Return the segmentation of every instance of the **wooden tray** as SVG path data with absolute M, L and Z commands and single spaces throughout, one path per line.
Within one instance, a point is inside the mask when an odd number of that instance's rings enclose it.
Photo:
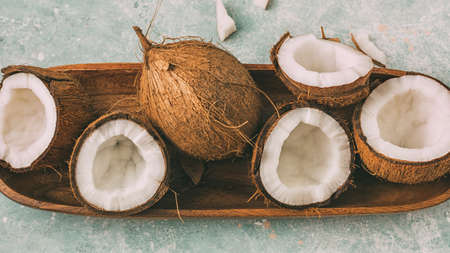
M 181 216 L 186 217 L 294 217 L 369 214 L 402 212 L 420 209 L 436 205 L 450 199 L 450 177 L 446 177 L 434 182 L 416 185 L 405 185 L 384 182 L 370 175 L 362 169 L 357 169 L 354 175 L 354 185 L 336 200 L 326 207 L 301 210 L 293 210 L 280 208 L 273 206 L 267 207 L 262 199 L 246 202 L 255 190 L 248 177 L 249 158 L 230 160 L 207 163 L 208 170 L 199 186 L 178 198 Z M 23 205 L 40 209 L 73 214 L 93 216 L 102 216 L 87 208 L 81 206 L 72 195 L 67 176 L 63 175 L 62 179 L 55 173 L 48 169 L 44 169 L 22 174 L 14 174 L 0 167 L 0 191 L 9 198 Z M 107 101 L 114 101 L 129 96 L 136 96 L 136 89 L 134 81 L 141 67 L 139 63 L 112 63 L 110 64 L 83 64 L 53 67 L 52 69 L 69 73 L 78 78 L 82 85 L 86 85 L 90 94 L 96 98 L 94 108 L 100 111 L 106 111 Z M 247 67 L 261 89 L 265 90 L 277 103 L 294 99 L 275 76 L 271 65 L 249 65 Z M 169 193 L 152 208 L 131 217 L 150 218 L 173 218 L 178 217 L 173 194 Z M 370 81 L 381 80 L 403 75 L 408 72 L 386 69 L 375 69 Z M 267 104 L 266 116 L 271 113 L 272 108 Z

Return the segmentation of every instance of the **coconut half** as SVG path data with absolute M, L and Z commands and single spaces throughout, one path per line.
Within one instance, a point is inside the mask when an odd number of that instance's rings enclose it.
M 55 103 L 46 85 L 38 78 L 35 75 L 27 73 L 17 73 L 6 78 L 0 91 L 0 159 L 5 161 L 15 168 L 22 168 L 31 166 L 32 162 L 44 153 L 51 141 L 55 133 L 56 127 L 57 112 Z
M 169 173 L 166 149 L 162 140 L 155 130 L 148 124 L 138 118 L 125 113 L 113 113 L 101 117 L 89 125 L 77 141 L 73 151 L 70 163 L 70 180 L 73 191 L 77 199 L 98 211 L 106 213 L 125 215 L 137 213 L 149 207 L 158 201 L 166 192 L 168 188 L 167 183 Z
M 48 165 L 49 161 L 60 160 L 68 160 L 71 151 L 67 144 L 74 143 L 73 136 L 78 136 L 87 124 L 83 119 L 90 120 L 93 114 L 89 107 L 88 98 L 79 85 L 67 74 L 31 66 L 10 66 L 3 69 L 4 77 L 0 91 L 0 163 L 14 172 L 22 172 Z
M 219 37 L 220 40 L 223 41 L 234 32 L 236 31 L 236 26 L 234 21 L 228 14 L 222 1 L 223 0 L 216 0 L 216 15 L 217 29 Z
M 293 208 L 301 208 L 309 206 L 318 206 L 326 204 L 346 189 L 352 171 L 354 158 L 351 139 L 349 132 L 344 125 L 318 107 L 303 106 L 296 104 L 288 104 L 280 109 L 281 117 L 279 118 L 274 115 L 266 122 L 258 138 L 253 154 L 251 174 L 256 187 L 270 200 L 281 206 Z
M 450 95 L 448 87 L 436 80 L 422 75 L 405 75 L 401 77 L 389 79 L 375 88 L 363 104 L 355 110 L 353 121 L 356 141 L 361 158 L 369 171 L 376 175 L 389 181 L 403 183 L 417 183 L 431 181 L 445 174 L 450 171 Z
M 271 50 L 271 59 L 275 67 L 277 74 L 290 91 L 301 99 L 312 101 L 322 104 L 335 107 L 344 106 L 355 103 L 365 98 L 369 92 L 367 81 L 373 67 L 373 63 L 369 57 L 354 49 L 341 43 L 327 39 L 317 39 L 313 34 L 292 37 L 287 32 Z

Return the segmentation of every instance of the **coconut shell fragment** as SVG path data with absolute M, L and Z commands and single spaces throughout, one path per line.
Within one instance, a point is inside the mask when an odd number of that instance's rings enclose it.
M 358 38 L 364 43 L 365 43 L 366 50 L 367 52 L 364 51 L 359 44 L 354 34 L 352 32 L 350 35 L 352 41 L 356 48 L 357 49 L 363 53 L 371 57 L 373 62 L 377 65 L 384 68 L 386 67 L 386 55 L 376 47 L 373 43 L 369 41 L 368 37 L 369 36 L 365 33 L 358 34 Z

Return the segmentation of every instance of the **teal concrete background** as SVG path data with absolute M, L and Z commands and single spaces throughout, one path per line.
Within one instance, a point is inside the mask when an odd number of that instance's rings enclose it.
M 188 220 L 183 224 L 176 220 L 141 220 L 89 218 L 41 211 L 21 206 L 0 195 L 0 252 L 228 252 L 400 252 L 450 252 L 450 201 L 424 210 L 400 214 L 306 219 L 200 219 Z M 269 63 L 268 51 L 284 32 L 289 31 L 293 34 L 313 33 L 319 35 L 320 25 L 324 25 L 329 36 L 337 36 L 349 43 L 349 31 L 367 30 L 379 48 L 387 54 L 389 67 L 417 71 L 431 75 L 450 85 L 449 53 L 450 2 L 446 0 L 426 1 L 401 0 L 393 1 L 322 0 L 318 1 L 300 1 L 274 0 L 267 11 L 259 9 L 253 5 L 251 0 L 224 0 L 228 12 L 235 19 L 238 31 L 221 44 L 245 63 Z M 0 0 L 0 68 L 12 64 L 29 64 L 43 67 L 64 64 L 95 62 L 139 61 L 140 57 L 137 40 L 131 28 L 132 25 L 146 26 L 154 10 L 155 1 L 139 0 L 105 0 L 101 1 L 75 0 L 68 1 L 58 0 Z M 152 33 L 152 39 L 158 41 L 164 36 L 197 35 L 214 42 L 218 40 L 215 24 L 215 1 L 209 0 L 195 1 L 165 0 L 161 8 Z

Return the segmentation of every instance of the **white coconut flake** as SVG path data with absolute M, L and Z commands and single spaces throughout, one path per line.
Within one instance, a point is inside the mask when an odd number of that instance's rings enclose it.
M 351 153 L 348 138 L 343 128 L 332 117 L 320 110 L 312 108 L 297 108 L 283 115 L 270 134 L 264 146 L 260 164 L 260 175 L 263 186 L 272 197 L 282 203 L 295 206 L 299 206 L 322 202 L 330 198 L 346 181 L 350 173 Z
M 448 90 L 433 79 L 419 75 L 406 75 L 402 77 L 389 79 L 373 90 L 362 106 L 360 120 L 362 133 L 366 136 L 368 144 L 377 152 L 391 158 L 407 161 L 422 162 L 430 161 L 448 154 L 450 150 L 450 94 Z
M 263 10 L 267 9 L 268 3 L 269 5 L 270 0 L 253 0 L 254 5 L 255 5 L 259 7 L 265 9 Z
M 33 74 L 23 73 L 17 73 L 6 78 L 0 91 L 0 159 L 6 161 L 14 168 L 18 169 L 30 166 L 47 148 L 54 136 L 57 122 L 57 113 L 54 99 L 44 83 Z
M 373 68 L 373 64 L 370 58 L 353 48 L 337 42 L 322 39 L 318 39 L 311 34 L 289 38 L 284 41 L 279 50 L 277 56 L 279 65 L 283 72 L 295 81 L 311 86 L 322 87 L 330 87 L 348 84 L 367 74 Z
M 365 53 L 373 59 L 384 65 L 386 65 L 387 60 L 386 57 L 385 53 L 383 52 L 378 48 L 376 46 L 372 41 L 370 41 L 368 33 L 364 32 L 359 32 L 354 34 L 354 39 L 355 39 L 358 44 L 359 48 Z
M 229 16 L 222 1 L 223 0 L 216 0 L 216 5 L 217 29 L 219 37 L 220 40 L 223 41 L 234 32 L 236 31 L 236 28 L 234 20 Z
M 136 207 L 145 203 L 152 198 L 161 184 L 166 174 L 166 167 L 163 152 L 157 142 L 143 127 L 132 121 L 124 119 L 110 120 L 98 128 L 84 141 L 79 151 L 76 167 L 75 179 L 80 193 L 85 200 L 94 205 L 108 211 L 125 211 Z

